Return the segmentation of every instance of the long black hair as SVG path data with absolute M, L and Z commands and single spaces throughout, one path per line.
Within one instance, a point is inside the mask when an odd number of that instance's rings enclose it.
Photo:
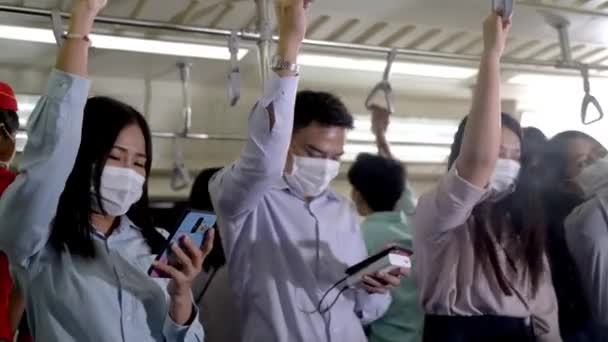
M 72 254 L 87 258 L 92 258 L 96 256 L 92 235 L 90 217 L 95 207 L 94 199 L 91 195 L 93 188 L 97 196 L 97 203 L 101 203 L 100 190 L 102 173 L 109 156 L 120 133 L 126 126 L 137 125 L 142 131 L 145 141 L 147 160 L 145 165 L 146 175 L 146 181 L 142 198 L 131 207 L 127 215 L 141 231 L 153 253 L 157 253 L 162 247 L 165 239 L 155 229 L 149 211 L 147 186 L 152 164 L 152 140 L 150 130 L 143 116 L 132 107 L 119 101 L 105 97 L 95 97 L 88 100 L 84 110 L 84 117 L 81 143 L 73 169 L 67 181 L 63 192 L 60 198 L 49 241 L 57 252 L 68 251 Z
M 508 255 L 513 259 L 509 267 L 516 268 L 516 264 L 522 259 L 531 277 L 533 293 L 537 292 L 541 277 L 545 269 L 543 260 L 545 235 L 544 218 L 542 214 L 542 203 L 540 199 L 540 190 L 530 185 L 524 180 L 527 176 L 525 172 L 521 172 L 515 193 L 496 203 L 485 201 L 477 205 L 473 210 L 474 227 L 473 242 L 477 260 L 482 263 L 483 267 L 494 274 L 497 283 L 505 295 L 509 296 L 513 294 L 506 275 L 499 262 L 496 241 L 500 241 L 503 233 L 519 238 L 522 244 L 522 255 Z M 449 169 L 453 166 L 459 156 L 464 136 L 467 118 L 464 118 L 460 124 L 452 145 L 448 165 Z M 503 113 L 501 117 L 502 125 L 516 134 L 522 141 L 522 130 L 520 124 L 510 115 Z M 520 208 L 526 208 L 525 215 Z
M 542 179 L 545 183 L 543 194 L 543 198 L 547 219 L 547 251 L 552 271 L 552 276 L 559 307 L 559 319 L 562 332 L 575 330 L 590 319 L 590 313 L 587 301 L 583 294 L 583 290 L 576 265 L 569 252 L 565 236 L 565 220 L 574 209 L 585 201 L 584 197 L 579 193 L 569 188 L 566 184 L 571 181 L 568 171 L 568 156 L 569 144 L 576 139 L 581 139 L 600 144 L 594 138 L 582 132 L 576 131 L 567 131 L 559 134 L 548 141 L 543 156 L 542 165 L 544 172 Z

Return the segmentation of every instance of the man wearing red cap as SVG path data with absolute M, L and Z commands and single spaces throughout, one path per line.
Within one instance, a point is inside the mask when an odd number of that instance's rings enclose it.
M 16 145 L 16 134 L 19 127 L 19 120 L 17 114 L 17 101 L 13 90 L 6 83 L 0 82 L 0 197 L 16 177 L 16 174 L 8 169 L 15 153 Z M 10 320 L 9 305 L 9 299 L 13 285 L 11 279 L 9 268 L 9 264 L 5 254 L 0 251 L 0 341 L 13 341 L 13 334 Z

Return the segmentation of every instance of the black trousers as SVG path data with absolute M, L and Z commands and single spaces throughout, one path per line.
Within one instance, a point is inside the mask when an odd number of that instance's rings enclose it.
M 532 326 L 527 324 L 526 320 L 518 318 L 495 316 L 473 316 L 469 317 L 461 316 L 450 316 L 428 315 L 425 318 L 424 331 L 424 342 L 537 342 Z

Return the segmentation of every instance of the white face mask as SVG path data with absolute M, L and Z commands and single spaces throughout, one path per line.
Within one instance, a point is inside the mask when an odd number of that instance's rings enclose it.
M 495 201 L 499 201 L 514 192 L 517 180 L 521 167 L 519 162 L 509 159 L 498 159 L 495 168 L 494 172 L 490 179 L 490 188 L 491 192 L 490 196 L 490 200 Z
M 326 190 L 333 179 L 336 178 L 340 170 L 340 163 L 334 160 L 317 158 L 303 157 L 293 155 L 292 173 L 284 176 L 293 190 L 305 197 L 314 197 L 319 195 Z
M 576 183 L 580 186 L 583 191 L 586 198 L 589 198 L 600 190 L 608 185 L 608 156 L 603 158 L 596 161 L 592 164 L 584 168 L 582 172 L 576 179 Z
M 103 171 L 101 179 L 101 185 L 100 190 L 101 194 L 102 206 L 104 210 L 108 215 L 116 217 L 126 214 L 133 204 L 137 202 L 142 197 L 145 178 L 132 169 L 110 166 L 106 166 Z

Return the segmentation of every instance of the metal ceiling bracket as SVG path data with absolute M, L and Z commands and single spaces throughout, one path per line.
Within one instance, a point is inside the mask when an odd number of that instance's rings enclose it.
M 584 85 L 584 90 L 585 94 L 582 102 L 581 113 L 581 119 L 583 124 L 588 125 L 595 123 L 603 119 L 604 115 L 602 108 L 599 102 L 591 93 L 590 81 L 589 76 L 589 69 L 585 66 L 581 66 L 581 74 L 583 79 Z M 590 105 L 596 108 L 598 113 L 598 117 L 590 120 L 588 120 L 587 114 Z
M 569 26 L 569 22 L 565 21 L 561 23 L 559 23 L 554 26 L 558 32 L 560 46 L 561 52 L 561 59 L 560 63 L 570 65 L 574 64 L 572 56 L 571 48 L 568 30 Z
M 492 0 L 492 11 L 500 15 L 505 21 L 509 19 L 513 14 L 513 9 L 514 5 L 513 0 Z
M 260 67 L 260 72 L 261 82 L 264 90 L 266 82 L 269 78 L 271 66 L 270 54 L 273 37 L 270 19 L 270 7 L 269 0 L 256 0 L 257 20 L 257 29 L 259 33 L 259 38 L 257 42 L 258 52 Z
M 61 11 L 57 9 L 53 9 L 51 13 L 51 18 L 52 22 L 53 32 L 57 46 L 60 47 L 63 45 L 63 38 L 64 32 Z
M 398 50 L 394 49 L 389 52 L 387 59 L 387 64 L 384 72 L 382 81 L 377 84 L 372 90 L 368 96 L 366 100 L 365 105 L 367 109 L 372 110 L 373 106 L 374 106 L 373 101 L 375 97 L 381 93 L 383 94 L 387 110 L 391 113 L 395 113 L 394 95 L 391 83 L 390 82 L 390 77 L 393 64 L 397 55 L 397 51 Z
M 230 62 L 230 67 L 229 72 L 227 77 L 228 81 L 227 87 L 229 104 L 233 107 L 237 104 L 240 98 L 241 78 L 239 65 L 238 56 L 240 41 L 237 31 L 233 31 L 231 35 L 228 40 L 228 47 L 231 55 Z

